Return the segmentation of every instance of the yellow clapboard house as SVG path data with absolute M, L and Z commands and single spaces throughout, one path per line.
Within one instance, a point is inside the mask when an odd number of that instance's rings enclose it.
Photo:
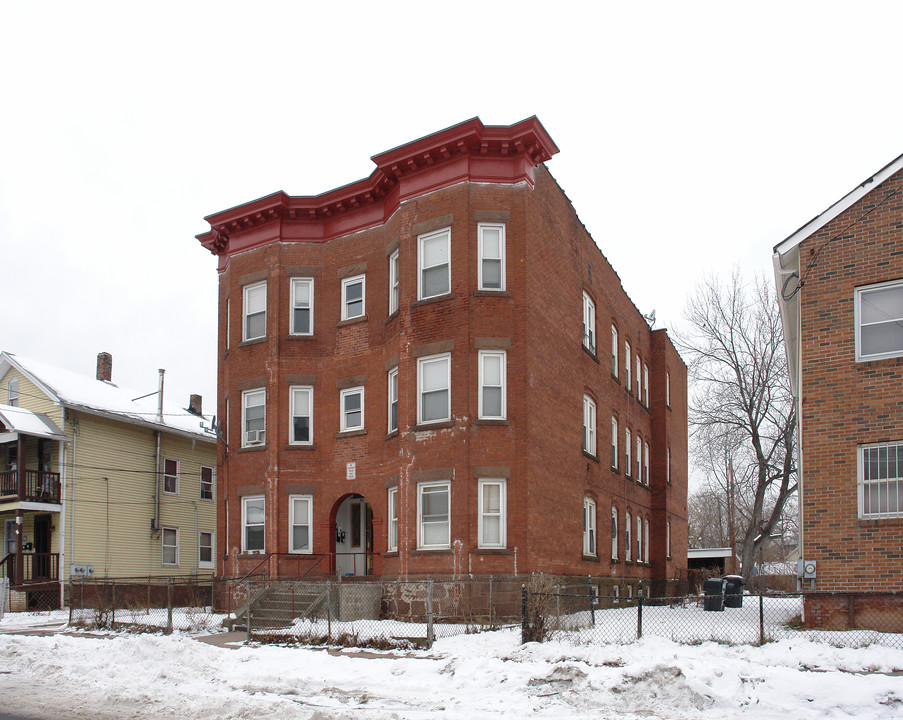
M 201 415 L 200 396 L 192 396 L 187 409 L 171 402 L 162 402 L 162 371 L 157 392 L 138 398 L 139 393 L 111 382 L 112 357 L 106 353 L 99 354 L 96 379 L 6 352 L 0 352 L 0 529 L 4 543 L 0 551 L 0 578 L 9 578 L 11 608 L 15 610 L 61 604 L 67 579 L 74 576 L 117 578 L 127 577 L 213 575 L 216 563 L 216 439 L 210 419 Z

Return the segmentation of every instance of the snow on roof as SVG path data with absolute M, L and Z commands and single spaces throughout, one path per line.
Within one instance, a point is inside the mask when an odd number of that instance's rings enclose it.
M 0 404 L 0 424 L 10 431 L 38 437 L 62 439 L 66 436 L 47 415 L 36 413 L 20 407 Z
M 163 428 L 209 441 L 215 442 L 215 433 L 209 429 L 212 418 L 208 416 L 202 417 L 194 414 L 174 403 L 163 401 L 163 423 L 158 421 L 157 411 L 158 407 L 157 394 L 138 398 L 146 393 L 119 386 L 113 383 L 98 380 L 47 364 L 3 351 L 0 355 L 0 360 L 5 360 L 30 377 L 32 381 L 62 405 L 104 415 L 114 416 L 128 422 Z

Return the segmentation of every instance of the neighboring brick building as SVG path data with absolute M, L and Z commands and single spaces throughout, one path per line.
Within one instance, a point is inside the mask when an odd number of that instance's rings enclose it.
M 311 198 L 277 193 L 207 217 L 211 229 L 198 239 L 219 258 L 219 410 L 226 444 L 220 448 L 222 574 L 232 576 L 252 570 L 266 552 L 271 573 L 294 577 L 316 564 L 344 574 L 424 575 L 553 573 L 615 579 L 621 593 L 633 592 L 636 578 L 676 579 L 686 568 L 687 413 L 686 369 L 664 330 L 651 331 L 544 164 L 558 150 L 538 120 L 531 118 L 509 127 L 485 126 L 476 118 L 373 157 L 378 168 L 366 179 Z M 613 518 L 618 531 L 608 539 Z
M 801 525 L 800 534 L 804 589 L 832 591 L 903 590 L 903 155 L 775 247 L 774 266 L 793 390 L 798 408 Z M 807 615 L 823 614 L 827 601 L 822 599 L 817 609 L 814 599 L 807 603 Z M 838 613 L 845 618 L 850 609 L 845 600 L 836 602 Z M 868 605 L 866 597 L 856 601 Z

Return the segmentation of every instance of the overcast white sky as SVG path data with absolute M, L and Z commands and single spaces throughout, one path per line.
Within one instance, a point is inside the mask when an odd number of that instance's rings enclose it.
M 145 393 L 156 389 L 156 368 L 167 368 L 167 399 L 186 403 L 189 392 L 201 392 L 211 413 L 216 385 L 216 261 L 193 237 L 207 228 L 203 216 L 279 190 L 296 195 L 316 194 L 370 175 L 372 155 L 471 117 L 506 125 L 536 114 L 562 151 L 547 164 L 642 312 L 657 311 L 658 327 L 677 325 L 689 290 L 707 273 L 727 274 L 736 263 L 751 271 L 769 271 L 771 247 L 903 152 L 899 31 L 903 24 L 903 4 L 891 2 L 477 2 L 420 3 L 208 2 L 4 2 L 0 7 L 0 348 L 91 375 L 99 350 L 114 354 L 113 380 Z

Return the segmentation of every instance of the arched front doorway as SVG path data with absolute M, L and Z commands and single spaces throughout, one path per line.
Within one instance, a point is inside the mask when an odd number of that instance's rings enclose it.
M 334 546 L 336 575 L 341 576 L 356 576 L 371 575 L 373 571 L 373 518 L 372 509 L 364 496 L 357 494 L 352 494 L 340 500 L 335 511 L 335 521 Z

